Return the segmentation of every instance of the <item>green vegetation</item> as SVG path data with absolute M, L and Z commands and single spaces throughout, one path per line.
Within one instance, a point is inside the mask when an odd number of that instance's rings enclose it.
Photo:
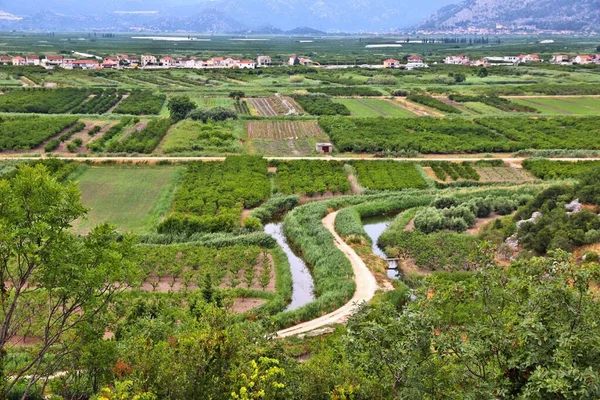
M 122 93 L 116 90 L 94 90 L 91 95 L 94 97 L 76 107 L 70 112 L 73 114 L 103 114 L 107 112 L 122 99 Z
M 170 129 L 161 146 L 162 151 L 166 154 L 186 152 L 221 153 L 240 153 L 242 150 L 240 145 L 239 138 L 236 134 L 240 127 L 235 123 L 230 121 L 226 122 L 212 122 L 204 123 L 200 121 L 184 120 L 175 125 Z
M 351 114 L 347 107 L 339 103 L 334 103 L 327 95 L 313 94 L 311 95 L 297 95 L 293 96 L 294 99 L 307 113 L 318 116 L 325 115 L 349 115 Z
M 502 111 L 509 112 L 514 112 L 535 113 L 539 112 L 536 108 L 516 103 L 504 98 L 502 98 L 495 96 L 476 96 L 454 95 L 449 95 L 450 100 L 462 103 L 472 102 L 473 103 L 477 103 L 479 102 L 489 106 L 494 107 Z
M 415 115 L 403 108 L 398 104 L 394 104 L 392 100 L 374 99 L 335 99 L 335 102 L 345 105 L 350 111 L 352 116 L 361 117 L 378 117 L 382 116 L 387 117 L 410 117 Z
M 410 188 L 426 188 L 427 185 L 424 179 L 417 169 L 416 164 L 410 163 L 403 163 L 391 161 L 380 161 L 376 162 L 368 161 L 357 161 L 352 163 L 356 173 L 360 185 L 371 190 L 400 190 Z
M 158 223 L 160 218 L 168 211 L 170 197 L 175 188 L 177 178 L 181 171 L 179 167 L 171 167 L 95 166 L 86 168 L 76 179 L 82 194 L 83 205 L 89 209 L 86 219 L 80 220 L 75 224 L 75 231 L 82 234 L 87 233 L 97 225 L 104 222 L 108 222 L 114 225 L 122 232 L 130 232 L 141 233 L 148 232 Z
M 524 99 L 526 98 L 513 99 L 512 102 L 535 109 L 545 114 L 560 115 L 578 114 L 585 115 L 600 114 L 600 106 L 598 103 L 598 98 L 590 97 L 552 97 L 548 98 L 540 97 Z
M 148 122 L 148 123 L 143 129 L 134 131 L 119 141 L 114 141 L 105 149 L 110 152 L 143 153 L 149 154 L 154 151 L 171 126 L 171 119 L 155 119 Z
M 78 119 L 74 117 L 55 117 L 33 116 L 24 116 L 20 117 L 6 117 L 0 119 L 0 150 L 24 150 L 31 149 L 39 145 L 47 139 L 58 134 L 75 123 Z
M 449 114 L 461 114 L 462 112 L 457 108 L 445 103 L 442 101 L 437 99 L 430 96 L 414 94 L 410 94 L 407 98 L 407 100 L 427 106 Z
M 240 229 L 241 215 L 244 208 L 253 208 L 265 201 L 270 193 L 270 186 L 267 176 L 267 162 L 263 158 L 248 156 L 229 157 L 223 162 L 204 162 L 190 164 L 173 201 L 172 212 L 158 227 L 159 233 L 182 233 L 191 234 L 199 232 L 232 232 Z
M 383 94 L 379 91 L 368 87 L 348 86 L 322 86 L 317 88 L 310 88 L 308 92 L 315 93 L 320 93 L 332 96 L 348 97 L 353 96 L 380 96 Z
M 90 94 L 90 90 L 75 88 L 62 88 L 60 89 L 30 89 L 12 90 L 0 96 L 0 111 L 4 112 L 25 113 L 56 114 L 65 113 L 82 103 Z
M 455 181 L 461 179 L 479 181 L 480 177 L 478 173 L 475 169 L 472 163 L 466 162 L 460 163 L 438 162 L 432 161 L 434 162 L 427 162 L 426 165 L 431 167 L 438 179 L 442 181 L 448 180 L 448 178 Z
M 277 173 L 276 177 L 277 187 L 277 191 L 284 194 L 294 194 L 307 195 L 311 196 L 317 194 L 323 195 L 327 192 L 336 193 L 346 193 L 350 191 L 350 185 L 342 163 L 333 161 L 314 161 L 298 160 L 300 161 L 282 162 L 277 163 Z
M 129 97 L 123 100 L 112 113 L 119 114 L 144 115 L 158 115 L 162 108 L 166 98 L 163 94 L 155 94 L 148 91 L 137 90 L 130 93 Z
M 411 150 L 427 153 L 514 151 L 524 149 L 600 149 L 600 144 L 591 133 L 599 130 L 596 117 L 577 118 L 573 117 L 547 118 L 479 118 L 472 121 L 465 119 L 435 119 L 431 118 L 405 119 L 379 119 L 327 117 L 319 119 L 320 124 L 340 151 L 359 152 L 397 152 Z
M 582 176 L 599 167 L 600 167 L 600 161 L 579 161 L 575 162 L 555 161 L 540 159 L 528 159 L 523 162 L 523 167 L 533 173 L 537 177 L 541 179 L 551 179 L 574 178 Z
M 106 132 L 101 137 L 94 141 L 87 144 L 87 148 L 92 152 L 99 152 L 103 150 L 108 143 L 119 135 L 124 131 L 126 127 L 134 123 L 137 123 L 137 120 L 131 117 L 123 117 L 119 123 L 114 125 Z

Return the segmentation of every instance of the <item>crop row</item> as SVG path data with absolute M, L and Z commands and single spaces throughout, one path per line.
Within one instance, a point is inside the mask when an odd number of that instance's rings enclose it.
M 70 113 L 77 114 L 104 114 L 120 101 L 123 95 L 119 91 L 113 90 L 102 90 L 94 93 L 94 97 L 74 108 Z
M 446 181 L 448 177 L 455 181 L 461 178 L 463 179 L 470 180 L 479 181 L 480 177 L 472 163 L 465 162 L 461 163 L 437 162 L 430 162 L 426 164 L 429 165 L 435 173 L 437 178 L 442 181 Z
M 579 161 L 575 162 L 559 161 L 554 161 L 542 159 L 528 159 L 523 162 L 523 167 L 533 173 L 537 178 L 544 179 L 576 178 L 584 175 L 595 169 L 600 168 L 600 161 Z
M 469 102 L 477 102 L 485 104 L 496 108 L 502 111 L 509 112 L 540 113 L 537 109 L 528 106 L 515 103 L 507 99 L 494 96 L 476 96 L 458 95 L 454 94 L 449 96 L 451 100 L 462 103 Z
M 254 208 L 267 199 L 270 193 L 270 186 L 267 176 L 267 161 L 260 157 L 244 156 L 229 157 L 223 162 L 194 163 L 189 166 L 182 183 L 175 196 L 172 208 L 172 213 L 158 226 L 159 233 L 174 233 L 181 232 L 186 233 L 232 231 L 239 229 L 242 212 L 244 208 Z
M 266 252 L 259 247 L 238 245 L 217 248 L 201 246 L 194 244 L 176 244 L 172 245 L 142 245 L 137 248 L 136 259 L 146 277 L 146 281 L 154 287 L 161 280 L 167 277 L 172 287 L 176 285 L 187 289 L 191 286 L 201 286 L 200 280 L 209 276 L 215 286 L 223 285 L 233 289 L 239 286 L 265 290 L 270 283 L 273 273 L 273 265 Z
M 490 152 L 506 152 L 527 149 L 600 149 L 600 142 L 596 139 L 600 132 L 599 117 L 518 118 L 483 118 L 472 120 L 459 118 L 453 119 L 440 119 L 430 118 L 406 119 L 386 118 L 388 119 L 324 117 L 319 122 L 339 150 L 351 152 L 386 152 L 415 151 L 425 153 Z
M 138 131 L 136 130 L 121 140 L 112 142 L 106 151 L 115 152 L 138 153 L 150 154 L 156 148 L 171 126 L 171 119 L 153 119 L 144 128 Z
M 357 175 L 360 185 L 368 189 L 375 190 L 400 190 L 410 188 L 426 188 L 427 184 L 419 172 L 416 165 L 412 163 L 405 163 L 390 161 L 373 162 L 365 161 L 357 161 L 352 163 Z
M 332 96 L 365 96 L 363 97 L 372 96 L 380 96 L 383 94 L 379 91 L 368 87 L 354 86 L 322 86 L 315 88 L 309 88 L 308 91 L 312 93 L 320 93 Z
M 286 194 L 305 194 L 311 196 L 315 194 L 323 194 L 327 192 L 338 193 L 345 193 L 350 191 L 350 185 L 342 163 L 333 161 L 319 161 L 300 160 L 291 162 L 282 162 L 278 164 L 277 171 L 277 191 Z
M 132 124 L 137 123 L 136 119 L 132 117 L 123 117 L 118 124 L 114 125 L 98 139 L 86 145 L 89 150 L 93 152 L 101 152 L 109 141 L 122 133 L 126 127 Z
M 407 97 L 407 100 L 424 105 L 425 106 L 433 108 L 446 113 L 453 114 L 461 114 L 462 112 L 457 108 L 447 104 L 442 101 L 437 99 L 430 96 L 424 95 L 412 94 Z
M 155 94 L 148 91 L 141 91 L 134 91 L 116 107 L 113 113 L 120 114 L 143 115 L 158 115 L 160 112 L 166 99 L 165 95 L 159 94 Z
M 303 138 L 316 137 L 324 136 L 322 130 L 316 121 L 247 121 L 247 128 L 248 138 L 253 139 L 289 139 L 287 140 Z
M 27 116 L 21 117 L 12 117 L 0 119 L 0 150 L 25 150 L 33 148 L 39 145 L 47 139 L 58 134 L 76 122 L 78 118 L 69 116 L 65 117 Z
M 0 97 L 0 111 L 4 112 L 25 113 L 56 114 L 66 113 L 83 102 L 92 93 L 87 89 L 69 88 L 47 89 L 33 88 L 35 89 L 21 89 L 9 91 Z
M 328 96 L 319 94 L 311 94 L 309 95 L 295 95 L 293 98 L 307 113 L 320 116 L 325 115 L 343 115 L 347 116 L 352 115 L 350 111 L 345 105 L 338 103 L 334 103 Z

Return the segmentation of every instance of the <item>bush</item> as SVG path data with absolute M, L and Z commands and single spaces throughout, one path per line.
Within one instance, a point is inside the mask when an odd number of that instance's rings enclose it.
M 343 115 L 347 116 L 351 115 L 350 110 L 344 105 L 339 103 L 335 103 L 328 97 L 324 95 L 313 94 L 309 95 L 294 95 L 293 97 L 298 103 L 307 113 L 320 116 L 323 115 Z
M 462 112 L 458 109 L 441 101 L 430 96 L 424 95 L 412 94 L 407 97 L 407 100 L 427 106 L 449 114 L 461 114 Z
M 423 209 L 416 213 L 414 221 L 415 228 L 424 233 L 432 233 L 444 229 L 445 225 L 445 220 L 444 216 L 441 211 L 437 209 L 432 207 L 428 207 Z
M 209 120 L 216 122 L 223 121 L 230 119 L 237 120 L 237 113 L 233 110 L 228 109 L 223 107 L 215 107 L 210 109 L 197 109 L 193 111 L 188 114 L 188 118 L 195 120 L 200 120 L 206 124 Z
M 44 146 L 45 152 L 50 152 L 55 150 L 60 146 L 61 142 L 59 139 L 52 139 Z
M 452 196 L 440 196 L 442 197 L 438 197 L 432 202 L 431 206 L 438 209 L 442 209 L 454 207 L 458 205 L 459 201 L 456 197 Z

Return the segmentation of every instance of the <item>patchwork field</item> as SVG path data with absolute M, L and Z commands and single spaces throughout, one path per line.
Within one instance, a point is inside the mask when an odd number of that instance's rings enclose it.
M 406 117 L 415 116 L 415 114 L 403 108 L 391 101 L 380 99 L 368 99 L 336 99 L 335 102 L 345 105 L 351 112 L 352 116 L 361 117 Z
M 77 178 L 82 194 L 83 205 L 90 209 L 85 220 L 77 221 L 74 228 L 77 233 L 84 234 L 90 231 L 94 226 L 105 222 L 115 225 L 119 231 L 139 233 L 147 231 L 157 223 L 163 213 L 167 211 L 170 198 L 175 186 L 180 168 L 176 167 L 145 167 L 112 166 L 108 167 L 89 167 Z
M 546 114 L 565 115 L 593 115 L 600 114 L 600 98 L 592 97 L 558 97 L 551 97 L 553 98 L 543 97 L 519 98 L 510 99 L 514 102 L 536 108 L 542 113 Z
M 267 117 L 272 117 L 281 115 L 302 114 L 303 111 L 299 104 L 291 98 L 286 96 L 282 96 L 277 94 L 277 95 L 265 98 L 249 98 L 248 101 L 256 115 Z
M 243 133 L 243 122 L 238 121 L 216 122 L 210 122 L 205 124 L 200 121 L 188 120 L 184 120 L 173 126 L 170 129 L 157 150 L 157 152 L 168 154 L 186 152 L 219 153 L 238 153 L 242 151 L 242 147 L 240 143 L 240 138 Z
M 316 121 L 247 121 L 247 136 L 249 153 L 254 154 L 278 154 L 305 155 L 315 152 L 315 146 L 317 142 L 327 142 L 330 140 L 320 127 Z

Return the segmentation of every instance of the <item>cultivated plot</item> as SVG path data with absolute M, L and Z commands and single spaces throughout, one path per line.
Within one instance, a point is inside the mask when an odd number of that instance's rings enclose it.
M 600 114 L 600 98 L 588 97 L 533 97 L 529 98 L 516 98 L 510 99 L 516 103 L 526 105 L 537 109 L 544 114 L 569 115 L 591 115 Z
M 174 189 L 179 167 L 130 167 L 109 166 L 105 167 L 88 167 L 78 179 L 79 185 L 81 190 L 83 205 L 89 209 L 86 219 L 77 221 L 74 225 L 75 233 L 86 234 L 95 226 L 105 222 L 115 225 L 119 231 L 141 233 L 149 230 L 157 223 L 163 212 L 168 209 L 171 194 Z
M 328 142 L 329 138 L 320 127 L 316 121 L 248 121 L 247 126 L 247 130 L 248 152 L 255 154 L 278 155 L 303 155 L 310 154 L 315 152 L 315 146 L 317 142 Z
M 345 105 L 351 112 L 352 116 L 361 117 L 408 117 L 415 116 L 415 114 L 403 108 L 401 108 L 399 104 L 395 102 L 382 99 L 336 99 L 335 102 Z

